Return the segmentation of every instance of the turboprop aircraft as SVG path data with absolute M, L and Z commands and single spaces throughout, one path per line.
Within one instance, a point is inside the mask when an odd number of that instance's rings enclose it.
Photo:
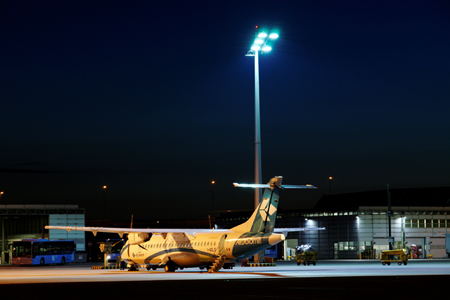
M 118 233 L 120 237 L 128 233 L 128 238 L 121 251 L 121 258 L 127 263 L 131 265 L 131 270 L 141 267 L 145 267 L 149 270 L 164 266 L 166 272 L 174 272 L 177 268 L 202 267 L 207 267 L 209 272 L 216 272 L 220 270 L 226 261 L 245 259 L 284 240 L 285 236 L 281 234 L 273 233 L 276 219 L 280 189 L 316 189 L 314 185 L 282 185 L 282 176 L 271 178 L 268 184 L 241 184 L 235 183 L 234 186 L 239 187 L 266 188 L 261 203 L 246 222 L 231 229 L 158 229 L 117 228 L 89 227 L 54 226 L 46 226 L 45 229 L 52 229 L 90 231 L 95 235 L 100 232 Z M 286 232 L 294 230 L 287 228 L 276 231 Z M 296 232 L 305 228 L 295 228 Z

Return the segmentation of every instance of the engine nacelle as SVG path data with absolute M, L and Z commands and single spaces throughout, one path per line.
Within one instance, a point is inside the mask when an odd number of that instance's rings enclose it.
M 149 233 L 129 233 L 128 236 L 128 244 L 133 245 L 142 243 L 146 242 L 150 240 L 151 236 Z

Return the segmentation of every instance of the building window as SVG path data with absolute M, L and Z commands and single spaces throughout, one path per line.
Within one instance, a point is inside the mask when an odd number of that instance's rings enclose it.
M 411 221 L 413 220 L 409 219 L 405 219 L 404 224 L 405 228 L 412 228 L 412 224 Z
M 419 226 L 417 227 L 421 228 L 425 228 L 425 220 L 423 219 L 418 219 L 418 222 Z
M 440 228 L 439 223 L 440 220 L 438 219 L 433 219 L 432 222 L 432 227 L 435 228 Z

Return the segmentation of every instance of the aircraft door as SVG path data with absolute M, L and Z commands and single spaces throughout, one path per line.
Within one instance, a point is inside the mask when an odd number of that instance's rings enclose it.
M 225 234 L 220 237 L 219 244 L 217 251 L 217 253 L 215 253 L 219 256 L 223 256 L 226 255 L 225 246 L 225 241 L 227 237 L 227 234 Z

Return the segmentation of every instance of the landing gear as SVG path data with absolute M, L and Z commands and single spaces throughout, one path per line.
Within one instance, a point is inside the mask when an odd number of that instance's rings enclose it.
M 176 268 L 174 263 L 169 264 L 168 262 L 165 266 L 165 272 L 175 272 L 175 270 Z
M 168 260 L 165 265 L 165 272 L 174 272 L 176 269 L 176 264 L 172 261 L 170 257 L 168 257 Z
M 133 264 L 129 267 L 128 271 L 138 271 L 137 266 L 138 265 Z

